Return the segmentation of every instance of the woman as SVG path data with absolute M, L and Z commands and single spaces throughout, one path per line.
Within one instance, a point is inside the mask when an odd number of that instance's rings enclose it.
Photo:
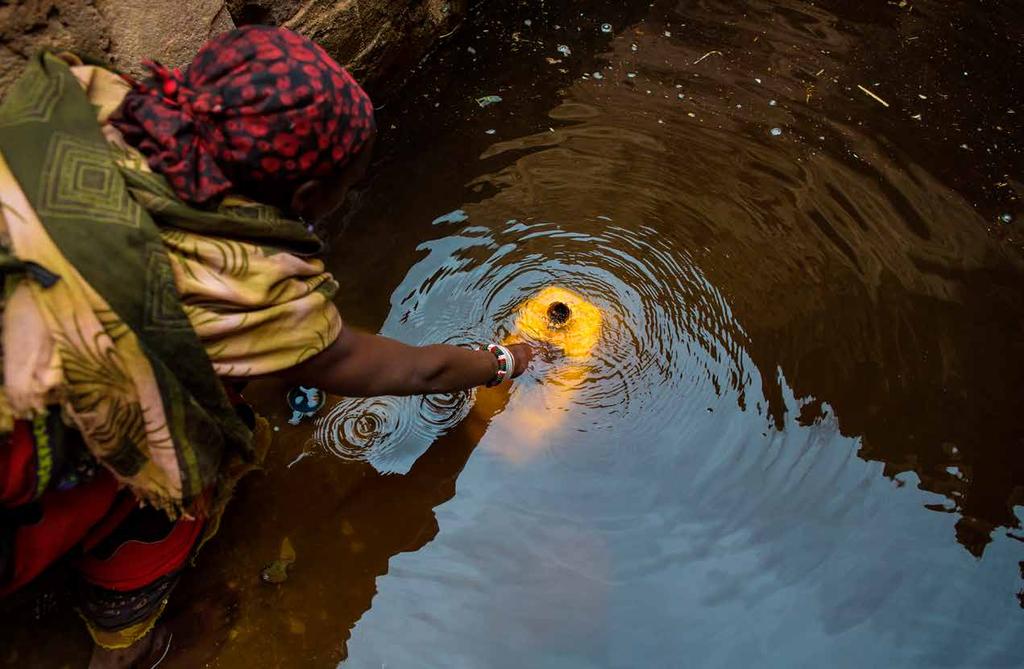
M 69 553 L 81 577 L 81 612 L 96 643 L 92 666 L 149 666 L 166 654 L 170 639 L 156 623 L 182 568 L 214 532 L 234 484 L 259 461 L 268 441 L 266 426 L 232 390 L 236 381 L 273 375 L 346 396 L 404 395 L 449 392 L 502 381 L 522 374 L 533 354 L 523 345 L 475 350 L 451 346 L 413 347 L 345 327 L 331 300 L 338 285 L 313 255 L 321 248 L 308 223 L 334 212 L 367 168 L 375 136 L 372 102 L 348 74 L 313 42 L 281 28 L 246 27 L 217 37 L 203 47 L 184 73 L 150 63 L 151 77 L 137 84 L 69 56 L 39 55 L 0 107 L 0 264 L 6 276 L 3 308 L 4 391 L 0 396 L 0 596 L 15 590 Z

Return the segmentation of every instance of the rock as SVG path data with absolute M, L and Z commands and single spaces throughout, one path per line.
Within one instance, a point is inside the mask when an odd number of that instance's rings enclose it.
M 228 0 L 227 4 L 236 25 L 257 24 L 283 25 L 316 41 L 331 55 L 350 70 L 375 98 L 383 98 L 386 91 L 398 89 L 416 65 L 444 35 L 454 30 L 465 15 L 468 0 L 410 0 L 399 3 L 388 0 Z
M 213 36 L 235 28 L 230 14 L 223 0 L 177 0 L 173 2 L 153 2 L 149 0 L 95 0 L 96 7 L 105 19 L 110 36 L 110 58 L 114 66 L 124 72 L 139 73 L 141 61 L 145 59 L 157 60 L 169 66 L 179 66 L 189 63 L 200 46 Z
M 150 58 L 171 66 L 185 65 L 207 38 L 238 25 L 262 24 L 286 26 L 320 43 L 334 57 L 349 68 L 377 99 L 398 88 L 442 36 L 453 31 L 466 14 L 469 0 L 408 0 L 399 4 L 389 0 L 177 0 L 173 2 L 153 2 L 149 0 L 9 0 L 0 6 L 0 97 L 20 74 L 25 58 L 43 48 L 72 51 L 106 61 L 126 73 L 141 74 L 141 60 Z
M 89 55 L 104 58 L 109 53 L 110 37 L 106 22 L 91 0 L 14 0 L 0 6 L 0 96 L 20 76 L 24 63 L 28 57 L 42 48 L 50 48 L 56 50 L 76 50 Z
M 68 50 L 105 61 L 125 72 L 140 75 L 142 59 L 151 58 L 172 66 L 187 63 L 198 49 L 210 36 L 235 27 L 223 0 L 180 0 L 170 3 L 141 0 L 13 0 L 0 7 L 0 96 L 17 79 L 27 58 L 41 49 Z

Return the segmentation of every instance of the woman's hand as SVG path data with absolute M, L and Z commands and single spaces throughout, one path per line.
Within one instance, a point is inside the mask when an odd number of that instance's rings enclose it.
M 507 347 L 514 357 L 515 363 L 515 368 L 512 374 L 513 379 L 518 377 L 524 373 L 528 368 L 534 356 L 533 348 L 529 345 L 524 343 L 508 344 Z

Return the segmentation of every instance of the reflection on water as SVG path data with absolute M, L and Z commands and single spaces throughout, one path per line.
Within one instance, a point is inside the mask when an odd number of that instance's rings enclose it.
M 410 104 L 381 112 L 384 144 L 393 147 L 333 248 L 345 320 L 411 342 L 476 343 L 514 337 L 520 306 L 550 286 L 568 287 L 601 311 L 600 337 L 579 360 L 546 352 L 509 394 L 489 390 L 440 398 L 340 400 L 314 425 L 288 430 L 263 482 L 243 492 L 197 583 L 226 583 L 241 600 L 231 630 L 195 645 L 213 665 L 398 667 L 869 666 L 1016 666 L 1024 618 L 1017 602 L 1024 549 L 1016 538 L 1023 499 L 1024 267 L 1019 245 L 1021 152 L 1020 28 L 1013 2 L 878 3 L 702 0 L 691 3 L 492 3 L 413 81 Z M 250 578 L 288 535 L 299 557 L 286 585 L 254 588 Z M 496 93 L 504 101 L 481 109 L 474 99 Z M 318 455 L 286 466 L 303 447 Z
M 440 666 L 678 666 L 684 657 L 701 666 L 841 664 L 1012 666 L 1024 622 L 1016 602 L 1022 549 L 1011 537 L 1024 480 L 1020 454 L 1022 273 L 1024 262 L 995 213 L 1019 209 L 1013 192 L 995 186 L 1020 162 L 1009 92 L 994 92 L 981 129 L 965 137 L 969 107 L 947 115 L 962 82 L 915 50 L 915 42 L 975 49 L 972 41 L 935 32 L 949 10 L 924 6 L 911 18 L 894 6 L 876 16 L 804 3 L 748 3 L 742 14 L 731 3 L 702 2 L 687 10 L 658 5 L 635 16 L 552 17 L 479 26 L 501 35 L 468 42 L 503 64 L 490 68 L 475 57 L 455 57 L 459 70 L 480 69 L 465 95 L 500 93 L 506 102 L 484 112 L 456 104 L 456 123 L 430 147 L 440 157 L 420 167 L 394 163 L 375 185 L 381 210 L 348 231 L 367 246 L 407 235 L 418 239 L 405 270 L 394 273 L 384 333 L 418 342 L 448 337 L 469 341 L 512 331 L 517 306 L 548 285 L 569 286 L 599 307 L 607 322 L 578 389 L 553 393 L 560 361 L 543 358 L 489 424 L 451 502 L 436 510 L 441 531 L 425 551 L 392 559 L 373 608 L 360 619 L 348 647 L 352 666 L 410 665 L 426 655 Z M 875 39 L 900 52 L 903 77 L 867 57 Z M 599 56 L 559 57 L 557 43 L 595 40 Z M 536 59 L 542 72 L 527 82 L 514 70 Z M 601 39 L 596 25 L 611 20 L 615 35 Z M 438 99 L 432 85 L 422 85 L 423 101 Z M 456 207 L 461 215 L 427 221 Z

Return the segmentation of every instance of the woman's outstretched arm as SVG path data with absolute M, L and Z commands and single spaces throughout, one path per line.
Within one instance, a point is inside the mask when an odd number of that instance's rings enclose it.
M 464 390 L 485 384 L 495 378 L 499 363 L 492 353 L 448 345 L 410 346 L 384 336 L 368 334 L 346 327 L 332 345 L 312 358 L 282 373 L 283 378 L 302 385 L 315 386 L 328 393 L 352 397 L 435 394 Z M 526 370 L 532 356 L 531 348 L 522 344 L 510 346 L 517 365 L 512 376 L 517 376 Z

